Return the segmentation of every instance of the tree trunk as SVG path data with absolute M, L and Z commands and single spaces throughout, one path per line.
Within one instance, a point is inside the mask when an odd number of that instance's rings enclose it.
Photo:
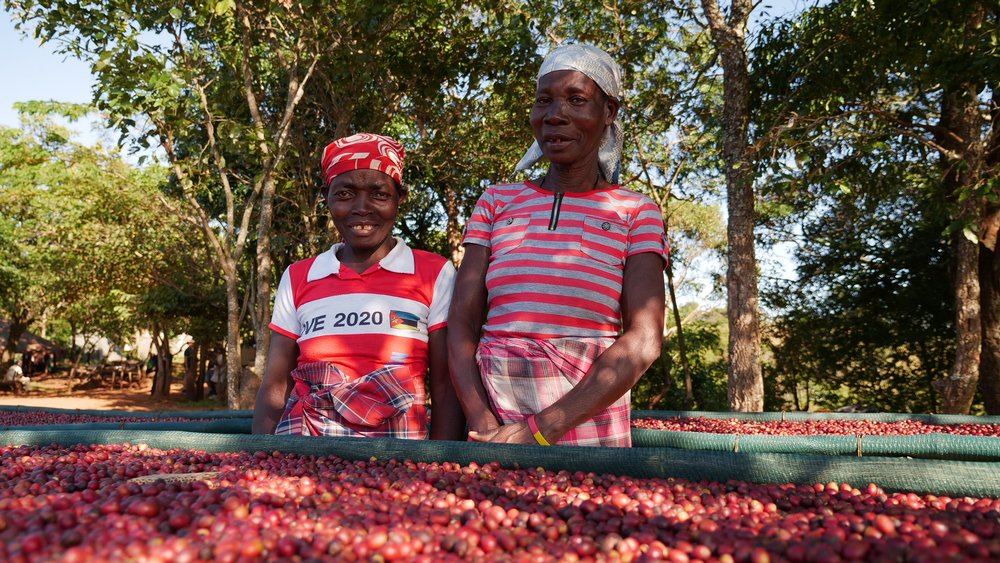
M 962 232 L 955 233 L 955 262 L 954 287 L 956 299 L 956 349 L 954 362 L 948 378 L 941 386 L 943 412 L 955 414 L 967 414 L 970 410 L 979 377 L 979 368 L 982 344 L 980 300 L 978 244 L 967 239 Z M 963 214 L 978 215 L 973 209 L 978 206 L 975 198 L 969 198 L 962 206 Z
M 794 406 L 797 411 L 802 411 L 800 400 L 798 395 L 799 391 L 798 380 L 796 379 L 792 381 L 793 402 Z
M 677 331 L 679 360 L 683 371 L 685 389 L 684 404 L 685 410 L 691 410 L 694 404 L 693 383 L 687 354 L 686 345 L 678 303 L 677 302 L 673 278 L 673 274 L 672 263 L 668 260 L 666 269 L 669 295 L 671 301 L 672 311 Z
M 254 319 L 255 353 L 253 375 L 257 382 L 249 381 L 251 387 L 258 389 L 266 368 L 270 341 L 270 332 L 272 281 L 271 234 L 275 186 L 273 178 L 270 174 L 270 166 L 265 166 L 266 176 L 263 180 L 258 227 L 256 283 L 257 287 Z M 238 408 L 245 409 L 253 408 L 253 402 L 245 403 L 247 399 L 243 397 Z
M 953 275 L 955 302 L 955 359 L 947 379 L 940 383 L 942 410 L 947 413 L 960 414 L 968 413 L 978 384 L 983 343 L 983 332 L 981 296 L 979 276 L 980 262 L 978 240 L 971 240 L 965 230 L 954 233 L 955 262 Z M 953 184 L 952 192 L 954 199 L 961 201 L 957 219 L 959 224 L 978 226 L 982 218 L 982 198 L 971 193 L 980 181 L 980 161 L 974 151 L 968 150 L 965 154 L 963 171 L 955 174 L 948 173 L 945 179 L 946 185 Z M 963 128 L 966 134 L 961 137 L 968 140 L 969 128 Z
M 450 189 L 446 191 L 446 197 L 445 206 L 447 218 L 446 229 L 446 236 L 453 263 L 460 264 L 464 255 L 464 248 L 461 244 L 462 233 L 462 229 L 459 223 L 459 213 L 458 198 L 455 190 Z
M 259 19 L 251 18 L 247 5 L 236 3 L 237 18 L 242 25 L 240 30 L 242 51 L 240 69 L 243 80 L 243 92 L 251 118 L 262 160 L 262 170 L 260 180 L 260 213 L 258 219 L 256 302 L 254 314 L 255 354 L 253 371 L 239 381 L 240 393 L 230 395 L 229 402 L 236 400 L 240 408 L 251 408 L 266 368 L 270 337 L 272 263 L 271 258 L 271 238 L 273 203 L 276 188 L 274 175 L 284 158 L 289 142 L 289 135 L 298 105 L 304 96 L 306 87 L 319 61 L 319 54 L 296 51 L 291 59 L 278 57 L 287 80 L 287 97 L 280 117 L 272 122 L 270 128 L 255 88 L 251 64 L 255 41 L 250 32 L 261 27 L 269 28 L 273 24 L 266 9 Z M 306 43 L 299 41 L 297 46 L 305 49 Z M 299 65 L 308 60 L 305 70 Z
M 240 328 L 241 311 L 238 292 L 238 279 L 235 273 L 235 268 L 233 268 L 233 275 L 226 275 L 227 326 L 226 347 L 226 367 L 225 390 L 227 405 L 229 409 L 239 409 L 239 386 L 242 368 L 242 358 Z
M 71 333 L 70 338 L 70 352 L 71 366 L 67 378 L 67 392 L 72 391 L 73 384 L 73 380 L 76 375 L 79 368 L 79 362 L 80 356 L 77 352 L 76 347 L 76 324 L 70 320 L 70 329 Z
M 207 368 L 211 364 L 213 355 L 213 349 L 207 345 L 199 343 L 199 360 L 197 364 L 197 374 L 196 376 L 193 400 L 199 401 L 205 398 L 205 388 Z
M 10 359 L 16 362 L 19 361 L 17 354 L 17 346 L 21 337 L 27 329 L 32 319 L 26 308 L 20 308 L 9 320 L 9 327 L 5 347 L 5 351 Z
M 982 353 L 980 367 L 980 389 L 987 413 L 991 415 L 1000 415 L 1000 253 L 995 240 L 992 249 L 982 242 L 979 248 L 979 272 L 982 319 Z M 1000 205 L 995 205 L 988 212 L 990 216 L 983 221 L 1000 222 Z
M 729 344 L 729 373 L 728 396 L 730 409 L 736 411 L 759 411 L 763 409 L 763 383 L 760 359 L 760 331 L 754 230 L 755 207 L 748 135 L 749 111 L 749 77 L 746 50 L 746 26 L 752 7 L 751 0 L 733 0 L 727 22 L 723 16 L 716 0 L 702 0 L 702 5 L 709 22 L 712 40 L 719 52 L 723 71 L 723 158 L 727 187 L 728 226 L 727 311 L 730 329 Z
M 154 324 L 154 340 L 157 350 L 157 357 L 158 365 L 154 379 L 151 392 L 152 396 L 159 398 L 168 398 L 170 391 L 170 387 L 172 375 L 172 353 L 170 349 L 170 329 L 165 325 Z
M 980 87 L 970 78 L 970 82 L 950 87 L 942 94 L 940 126 L 944 133 L 936 134 L 942 150 L 940 163 L 944 170 L 943 185 L 955 208 L 955 220 L 961 230 L 953 234 L 954 257 L 953 284 L 955 299 L 955 325 L 956 335 L 955 358 L 948 377 L 938 385 L 942 395 L 942 408 L 944 412 L 962 414 L 969 412 L 979 380 L 983 338 L 980 282 L 979 231 L 986 203 L 978 193 L 984 178 L 986 146 L 981 137 L 985 117 L 981 113 L 979 102 Z M 973 10 L 966 24 L 966 37 L 972 50 L 985 14 L 981 6 L 977 10 Z
M 987 412 L 991 415 L 1000 415 L 1000 243 L 1000 203 L 995 199 L 984 210 L 980 234 L 979 278 L 980 282 L 982 318 L 982 354 L 980 366 L 980 389 Z M 1000 82 L 992 84 L 991 131 L 986 151 L 986 168 L 995 177 L 1000 166 Z M 1000 192 L 993 195 L 1000 196 Z
M 191 360 L 185 354 L 184 392 L 185 398 L 191 402 L 199 398 L 198 386 L 200 382 L 199 369 L 204 356 L 203 352 L 204 348 L 201 342 L 196 342 Z

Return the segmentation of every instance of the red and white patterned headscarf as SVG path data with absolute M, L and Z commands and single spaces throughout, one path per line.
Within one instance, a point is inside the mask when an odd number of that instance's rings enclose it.
M 335 140 L 324 149 L 322 159 L 322 167 L 324 178 L 324 185 L 328 186 L 336 176 L 349 171 L 361 169 L 377 170 L 386 174 L 402 186 L 402 174 L 405 151 L 402 145 L 394 139 L 381 135 L 366 133 L 361 133 Z

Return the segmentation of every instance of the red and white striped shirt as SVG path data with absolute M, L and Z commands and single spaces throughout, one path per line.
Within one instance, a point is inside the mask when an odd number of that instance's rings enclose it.
M 476 244 L 492 249 L 486 279 L 488 297 L 488 314 L 483 337 L 557 338 L 562 337 L 617 337 L 621 328 L 621 298 L 625 260 L 630 256 L 645 252 L 657 253 L 667 260 L 667 248 L 661 212 L 649 197 L 618 186 L 585 192 L 565 192 L 557 228 L 551 232 L 548 228 L 555 193 L 539 188 L 530 182 L 492 186 L 481 196 L 467 225 L 463 244 Z

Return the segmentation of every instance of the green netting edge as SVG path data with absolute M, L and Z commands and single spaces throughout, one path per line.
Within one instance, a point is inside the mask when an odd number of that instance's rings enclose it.
M 203 421 L 163 421 L 141 422 L 112 422 L 90 423 L 36 425 L 14 426 L 0 426 L 0 431 L 30 430 L 35 431 L 94 431 L 117 430 L 152 431 L 177 431 L 203 433 L 230 434 L 250 434 L 252 430 L 252 418 L 220 418 L 215 420 Z
M 640 448 L 660 447 L 721 452 L 773 453 L 840 456 L 883 456 L 968 461 L 1000 461 L 1000 439 L 993 437 L 966 436 L 943 434 L 896 436 L 786 436 L 719 434 L 696 432 L 666 431 L 632 428 L 633 446 Z M 139 431 L 175 431 L 223 434 L 250 434 L 252 410 L 223 411 L 139 412 L 49 408 L 45 407 L 0 407 L 0 411 L 57 413 L 61 414 L 145 418 L 151 422 L 118 422 L 17 426 L 0 426 L 0 430 L 79 431 L 132 430 Z M 939 424 L 1000 422 L 1000 417 L 986 417 L 892 413 L 741 413 L 698 411 L 633 411 L 633 418 L 690 418 L 695 417 L 766 421 L 781 420 L 823 420 L 846 419 L 886 422 L 913 420 Z M 206 421 L 158 421 L 168 417 L 172 418 L 211 419 Z
M 781 453 L 815 455 L 904 457 L 950 460 L 979 461 L 1000 461 L 1000 439 L 995 438 L 939 434 L 908 436 L 832 436 L 789 436 L 743 435 L 661 431 L 642 429 L 632 429 L 633 446 L 642 448 L 659 447 L 723 452 L 764 453 Z M 38 431 L 102 431 L 106 430 L 171 431 L 224 434 L 251 434 L 253 422 L 248 417 L 194 422 L 123 422 L 20 426 L 0 426 L 1 431 L 33 430 Z
M 178 418 L 199 419 L 252 418 L 253 410 L 219 410 L 197 411 L 173 411 L 139 412 L 111 410 L 68 409 L 44 407 L 12 406 L 0 406 L 0 411 L 19 412 L 44 412 L 57 414 L 117 417 L 148 418 L 152 419 L 163 418 Z
M 499 462 L 502 466 L 617 474 L 638 477 L 682 478 L 694 481 L 719 481 L 738 480 L 759 483 L 787 483 L 808 484 L 834 482 L 860 487 L 874 482 L 886 490 L 955 496 L 1000 497 L 1000 463 L 888 458 L 859 458 L 768 453 L 731 453 L 658 448 L 587 448 L 382 439 L 361 439 L 288 436 L 210 434 L 167 431 L 15 431 L 0 432 L 0 444 L 45 446 L 50 445 L 141 443 L 160 449 L 194 449 L 212 452 L 277 451 L 307 455 L 333 455 L 350 460 L 385 459 L 393 458 L 427 462 L 453 461 L 461 464 Z
M 632 428 L 632 438 L 634 447 L 664 447 L 727 452 L 763 452 L 820 455 L 851 456 L 899 456 L 948 460 L 981 461 L 1000 461 L 1000 438 L 943 434 L 892 436 L 848 436 L 818 435 L 814 436 L 717 434 L 701 432 L 668 431 Z M 702 418 L 768 422 L 781 421 L 801 422 L 831 420 L 858 420 L 880 422 L 918 421 L 931 424 L 1000 424 L 1000 416 L 936 415 L 929 414 L 883 413 L 729 412 L 694 411 L 633 411 L 632 419 Z
M 787 421 L 800 422 L 830 420 L 865 420 L 877 422 L 887 422 L 916 421 L 933 424 L 1000 424 L 1000 416 L 980 416 L 937 414 L 889 413 L 842 413 L 828 412 L 824 413 L 792 411 L 786 412 L 751 412 L 677 411 L 637 410 L 632 412 L 632 419 L 653 418 L 653 419 L 686 418 L 729 419 L 747 421 Z
M 695 432 L 666 431 L 632 428 L 633 446 L 639 448 L 660 447 L 727 452 L 758 453 L 764 452 L 815 455 L 848 456 L 882 456 L 974 461 L 1000 461 L 1000 438 L 943 434 L 892 436 L 839 436 L 835 435 L 791 436 L 718 434 Z

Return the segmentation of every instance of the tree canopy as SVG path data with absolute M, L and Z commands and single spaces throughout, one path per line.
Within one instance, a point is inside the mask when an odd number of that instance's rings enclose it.
M 6 280 L 0 301 L 0 313 L 13 321 L 6 348 L 11 349 L 22 331 L 33 321 L 61 319 L 72 325 L 74 334 L 96 333 L 123 344 L 140 328 L 149 328 L 142 303 L 179 279 L 186 285 L 205 283 L 212 271 L 180 267 L 185 247 L 192 241 L 178 219 L 158 203 L 168 176 L 160 167 L 136 168 L 100 146 L 88 147 L 74 142 L 68 130 L 57 123 L 57 118 L 77 118 L 91 110 L 84 106 L 32 101 L 20 106 L 23 129 L 0 128 L 0 255 L 3 259 L 0 274 Z M 191 318 L 190 301 L 174 312 L 177 317 Z M 201 289 L 189 293 L 206 295 Z
M 833 408 L 850 401 L 895 410 L 968 410 L 973 403 L 1000 414 L 1000 259 L 995 246 L 1000 218 L 999 9 L 988 2 L 836 0 L 748 28 L 753 4 L 627 0 L 598 4 L 570 0 L 444 0 L 386 3 L 221 1 L 173 6 L 102 0 L 91 2 L 5 0 L 5 6 L 24 31 L 91 65 L 97 79 L 94 105 L 121 135 L 121 146 L 135 155 L 134 167 L 99 149 L 75 145 L 47 116 L 79 116 L 87 107 L 36 103 L 23 106 L 24 127 L 0 132 L 0 311 L 23 327 L 55 315 L 112 335 L 153 322 L 161 333 L 202 330 L 226 341 L 230 406 L 247 407 L 266 358 L 272 282 L 288 264 L 322 251 L 334 238 L 322 203 L 318 162 L 322 147 L 335 138 L 362 130 L 390 134 L 405 144 L 408 197 L 397 228 L 409 244 L 460 260 L 462 226 L 484 186 L 506 180 L 531 138 L 526 119 L 540 57 L 559 42 L 586 41 L 607 50 L 624 67 L 627 135 L 623 185 L 650 195 L 662 208 L 673 252 L 668 277 L 674 311 L 663 361 L 636 391 L 638 406 L 719 408 L 728 368 L 729 408 L 804 408 Z M 756 334 L 757 269 L 777 242 L 795 244 L 796 279 L 762 281 L 764 343 Z M 701 284 L 728 295 L 729 327 L 711 307 L 678 304 Z M 693 273 L 706 256 L 730 261 L 727 288 L 721 267 L 707 276 Z M 242 370 L 243 348 L 256 349 L 255 363 Z M 766 375 L 763 396 L 756 385 L 761 361 Z
M 790 212 L 780 223 L 797 225 L 805 242 L 799 254 L 806 285 L 825 275 L 824 289 L 811 302 L 853 299 L 867 325 L 896 317 L 883 303 L 904 307 L 910 323 L 926 327 L 922 338 L 931 343 L 942 325 L 954 328 L 953 347 L 938 348 L 954 357 L 947 373 L 926 357 L 914 376 L 924 383 L 933 381 L 940 392 L 941 408 L 948 412 L 968 412 L 981 376 L 993 391 L 984 398 L 993 413 L 1000 409 L 996 380 L 1000 375 L 996 234 L 1000 221 L 998 98 L 1000 13 L 995 4 L 974 1 L 866 2 L 843 0 L 810 10 L 797 19 L 778 22 L 762 40 L 755 55 L 757 125 L 775 133 L 761 142 L 772 154 L 760 164 L 775 173 L 766 195 L 775 206 Z M 893 373 L 893 369 L 849 370 L 855 390 Z M 945 287 L 937 273 L 950 268 L 951 300 L 946 306 L 935 294 Z M 902 343 L 889 341 L 880 353 L 903 357 L 910 353 Z M 935 401 L 917 393 L 908 408 L 934 408 Z M 864 341 L 878 343 L 877 335 L 902 334 L 901 330 L 877 330 Z M 835 307 L 822 316 L 832 321 L 847 320 Z M 867 230 L 851 232 L 861 222 L 868 222 Z M 940 316 L 947 311 L 954 317 L 948 324 Z M 878 300 L 864 299 L 865 291 L 878 296 Z M 878 253 L 879 246 L 894 250 Z M 897 298 L 909 293 L 908 302 Z M 859 344 L 858 338 L 843 341 Z

